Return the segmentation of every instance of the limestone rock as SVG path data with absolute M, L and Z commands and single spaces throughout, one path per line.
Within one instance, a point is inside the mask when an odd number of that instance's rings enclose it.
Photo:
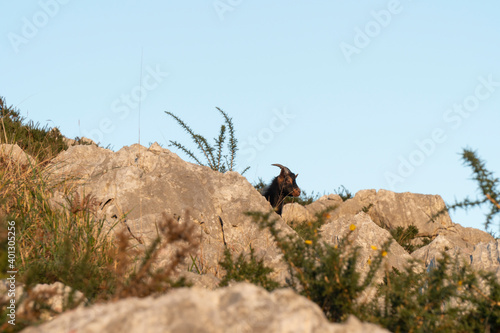
M 359 247 L 360 249 L 357 265 L 358 270 L 364 274 L 368 272 L 371 259 L 378 255 L 381 248 L 386 241 L 392 239 L 391 234 L 387 230 L 380 227 L 374 223 L 368 214 L 361 212 L 352 217 L 345 217 L 338 219 L 331 218 L 321 227 L 320 232 L 323 240 L 331 245 L 335 245 L 349 233 L 351 224 L 357 228 L 351 234 L 353 245 Z M 397 242 L 393 241 L 390 246 L 387 254 L 386 261 L 389 266 L 388 268 L 394 267 L 402 271 L 411 257 Z
M 58 155 L 52 162 L 53 180 L 57 182 L 63 179 L 76 179 L 82 196 L 91 193 L 102 206 L 102 214 L 112 226 L 117 217 L 126 216 L 126 223 L 136 237 L 144 240 L 146 244 L 156 236 L 156 225 L 161 221 L 163 212 L 182 223 L 188 211 L 190 220 L 194 221 L 198 226 L 195 236 L 200 238 L 201 246 L 195 259 L 200 269 L 204 274 L 209 273 L 217 276 L 221 273 L 219 264 L 226 246 L 236 253 L 249 252 L 250 246 L 254 248 L 258 257 L 263 257 L 266 264 L 276 269 L 274 277 L 283 282 L 288 273 L 284 264 L 280 261 L 281 253 L 274 244 L 268 231 L 263 231 L 244 213 L 249 211 L 270 212 L 272 208 L 262 195 L 242 176 L 236 172 L 219 173 L 207 167 L 185 162 L 175 154 L 155 143 L 148 149 L 137 144 L 123 148 L 116 152 L 90 145 L 73 146 Z M 293 232 L 291 228 L 274 212 L 272 218 L 278 220 L 278 226 L 286 232 Z
M 312 219 L 317 212 L 328 207 L 338 207 L 329 213 L 334 218 L 352 217 L 362 211 L 367 213 L 376 224 L 390 230 L 400 226 L 405 228 L 411 225 L 415 225 L 419 230 L 419 236 L 435 237 L 442 231 L 454 226 L 447 212 L 436 217 L 431 221 L 432 216 L 438 213 L 445 208 L 445 204 L 441 197 L 437 195 L 428 195 L 409 193 L 397 193 L 385 190 L 360 190 L 354 197 L 343 202 L 338 196 L 327 197 L 322 200 L 319 200 L 303 208 L 292 207 L 284 209 L 283 219 L 288 223 L 292 221 L 301 222 Z
M 79 144 L 86 145 L 97 145 L 93 140 L 85 137 L 81 137 L 78 141 L 78 138 L 76 139 L 77 140 L 64 137 L 63 136 L 63 140 L 68 146 L 81 145 Z
M 500 282 L 500 239 L 487 243 L 481 243 L 476 246 L 470 257 L 471 262 L 470 263 L 472 267 L 476 270 L 483 270 L 495 273 Z
M 320 198 L 307 206 L 303 206 L 297 203 L 286 204 L 283 208 L 282 217 L 284 221 L 291 225 L 299 224 L 314 219 L 315 215 L 328 209 L 333 209 L 340 206 L 342 204 L 342 200 L 340 196 L 335 194 L 331 194 L 329 195 L 325 195 Z
M 0 144 L 0 158 L 4 158 L 9 160 L 20 165 L 33 165 L 37 162 L 33 157 L 26 153 L 16 144 Z
M 464 227 L 457 223 L 453 223 L 450 227 L 439 231 L 439 235 L 445 236 L 454 244 L 461 248 L 466 249 L 468 253 L 473 250 L 475 245 L 482 243 L 488 243 L 494 241 L 494 237 L 490 234 L 484 231 L 477 229 L 468 227 Z
M 245 283 L 240 283 L 229 287 L 212 291 L 195 287 L 178 289 L 157 298 L 149 297 L 141 299 L 133 298 L 124 299 L 115 303 L 101 304 L 65 313 L 51 321 L 36 327 L 30 327 L 22 332 L 28 333 L 89 332 L 145 332 L 149 333 L 162 332 L 251 332 L 273 333 L 286 332 L 292 333 L 321 332 L 338 333 L 342 332 L 365 333 L 389 332 L 373 324 L 363 323 L 351 316 L 346 323 L 338 324 L 329 323 L 318 306 L 312 302 L 288 289 L 277 290 L 271 293 L 253 285 Z
M 412 257 L 421 261 L 424 263 L 426 267 L 430 265 L 431 262 L 435 262 L 439 259 L 441 259 L 443 253 L 447 253 L 450 257 L 454 258 L 457 256 L 461 257 L 463 261 L 467 262 L 469 261 L 467 253 L 463 251 L 463 249 L 453 244 L 451 240 L 447 237 L 443 235 L 438 235 L 431 243 L 425 246 L 418 249 L 411 254 Z
M 462 247 L 460 243 L 457 244 L 453 238 L 450 239 L 448 235 L 438 235 L 431 243 L 417 250 L 410 255 L 414 258 L 420 260 L 424 263 L 426 267 L 435 264 L 442 256 L 444 252 L 452 258 L 458 258 L 460 262 L 470 265 L 476 271 L 481 270 L 495 273 L 500 280 L 500 240 L 493 240 L 489 242 L 481 242 L 471 247 Z
M 437 195 L 429 195 L 409 193 L 397 193 L 385 190 L 380 190 L 376 196 L 376 200 L 373 204 L 373 208 L 368 211 L 375 223 L 381 226 L 387 226 L 390 230 L 398 226 L 407 227 L 412 224 L 419 228 L 419 236 L 435 236 L 440 230 L 451 226 L 452 222 L 447 212 L 433 219 L 434 222 L 429 222 L 433 215 L 446 208 L 445 204 L 441 197 Z

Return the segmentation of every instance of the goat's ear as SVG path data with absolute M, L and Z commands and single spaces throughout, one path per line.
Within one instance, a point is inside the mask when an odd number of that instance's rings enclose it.
M 286 172 L 285 168 L 282 168 L 279 176 L 280 178 L 284 178 L 287 174 L 287 170 Z
M 295 178 L 299 177 L 298 176 L 298 172 L 296 175 L 295 173 Z
M 277 179 L 279 185 L 281 186 L 281 185 L 285 180 L 285 175 L 281 174 L 275 178 Z

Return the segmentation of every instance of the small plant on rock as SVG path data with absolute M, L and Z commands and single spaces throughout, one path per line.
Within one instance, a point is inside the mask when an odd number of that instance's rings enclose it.
M 405 228 L 401 226 L 399 226 L 394 229 L 390 230 L 390 232 L 394 239 L 409 253 L 413 252 L 419 248 L 428 244 L 432 240 L 428 237 L 423 237 L 420 244 L 416 244 L 414 241 L 418 235 L 419 231 L 417 227 L 413 225 L 409 225 L 409 226 Z
M 214 139 L 215 142 L 213 146 L 209 144 L 207 139 L 201 135 L 196 133 L 180 118 L 171 112 L 165 111 L 165 113 L 174 118 L 177 122 L 185 131 L 189 133 L 197 148 L 203 155 L 206 162 L 204 163 L 190 150 L 184 145 L 176 141 L 170 140 L 170 145 L 179 149 L 185 153 L 199 165 L 207 165 L 212 169 L 220 172 L 233 171 L 235 167 L 235 162 L 237 149 L 237 140 L 235 137 L 235 132 L 232 120 L 227 113 L 217 107 L 216 109 L 221 113 L 224 119 L 225 123 L 220 126 L 219 136 Z M 224 146 L 226 146 L 227 152 L 223 154 Z M 250 168 L 248 167 L 242 171 L 242 174 Z M 226 137 L 227 130 L 229 133 L 229 138 Z M 226 145 L 226 138 L 228 141 Z
M 220 263 L 221 267 L 226 270 L 226 274 L 219 284 L 220 288 L 228 285 L 230 281 L 245 281 L 262 287 L 270 291 L 279 287 L 279 283 L 278 283 L 267 276 L 272 273 L 273 269 L 265 266 L 263 260 L 264 259 L 257 259 L 255 255 L 255 251 L 251 246 L 249 256 L 245 256 L 242 252 L 235 261 L 230 251 L 227 247 L 224 252 L 224 258 Z

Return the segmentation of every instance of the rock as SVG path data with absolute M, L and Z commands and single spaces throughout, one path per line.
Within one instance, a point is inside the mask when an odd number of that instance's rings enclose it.
M 319 230 L 324 241 L 331 245 L 335 245 L 350 232 L 350 226 L 353 225 L 357 228 L 351 234 L 352 245 L 360 248 L 357 266 L 358 270 L 364 275 L 368 272 L 371 260 L 378 255 L 384 243 L 392 238 L 391 234 L 385 229 L 380 227 L 374 223 L 368 214 L 361 212 L 352 217 L 345 217 L 338 219 L 331 218 Z M 403 270 L 407 263 L 412 258 L 397 242 L 392 241 L 385 260 L 388 265 L 388 269 L 394 267 L 399 270 Z M 382 277 L 383 269 L 381 269 L 379 279 Z
M 82 145 L 97 145 L 94 141 L 88 138 L 84 137 L 73 139 L 63 137 L 63 141 L 65 142 L 67 146 Z
M 333 209 L 340 206 L 342 204 L 342 200 L 340 196 L 335 194 L 331 194 L 329 195 L 325 195 L 320 198 L 314 202 L 306 206 L 301 205 L 297 203 L 288 204 L 283 207 L 282 218 L 290 225 L 294 225 L 306 222 L 314 219 L 317 214 L 324 211 L 328 209 Z
M 377 194 L 373 207 L 369 210 L 369 214 L 372 218 L 374 222 L 381 226 L 391 229 L 401 226 L 406 228 L 410 225 L 416 226 L 419 231 L 419 236 L 428 236 L 432 237 L 438 234 L 440 230 L 445 229 L 453 225 L 447 211 L 437 217 L 433 218 L 433 222 L 429 222 L 433 216 L 447 207 L 439 195 L 429 195 L 409 193 L 397 193 L 385 190 L 380 190 Z
M 441 197 L 437 195 L 428 195 L 409 193 L 397 193 L 385 190 L 360 190 L 354 197 L 343 202 L 339 196 L 335 195 L 321 199 L 303 208 L 292 207 L 284 209 L 283 219 L 288 223 L 295 222 L 303 222 L 314 218 L 316 213 L 328 207 L 338 207 L 330 212 L 334 219 L 345 217 L 351 217 L 362 211 L 367 213 L 376 224 L 390 230 L 400 227 L 407 227 L 412 224 L 418 228 L 420 237 L 435 237 L 442 231 L 454 226 L 447 212 L 444 213 L 434 218 L 434 222 L 430 221 L 432 216 L 436 214 L 445 208 L 445 204 Z
M 329 323 L 318 306 L 312 302 L 288 289 L 277 290 L 271 293 L 248 283 L 239 283 L 232 286 L 212 291 L 195 287 L 174 290 L 157 298 L 149 297 L 141 299 L 129 298 L 113 303 L 94 305 L 88 308 L 78 309 L 61 315 L 50 322 L 38 326 L 25 329 L 24 333 L 93 332 L 149 332 L 260 332 L 264 333 L 295 332 L 299 333 L 312 332 L 327 332 L 380 333 L 388 331 L 373 324 L 363 323 L 351 316 L 346 323 L 338 324 Z
M 438 235 L 431 243 L 418 249 L 411 254 L 412 257 L 421 261 L 424 263 L 425 267 L 428 267 L 432 262 L 436 262 L 437 260 L 442 258 L 443 253 L 447 253 L 451 258 L 455 258 L 457 256 L 461 257 L 464 262 L 468 262 L 469 260 L 467 253 L 464 252 L 462 248 L 452 243 L 446 236 L 442 235 Z
M 476 270 L 482 270 L 495 273 L 497 277 L 498 281 L 500 281 L 500 239 L 487 243 L 481 243 L 476 246 L 470 257 L 470 263 L 472 268 Z
M 0 158 L 4 158 L 13 162 L 20 165 L 35 165 L 36 161 L 33 157 L 26 153 L 16 144 L 0 144 Z
M 91 193 L 102 206 L 102 216 L 106 218 L 111 226 L 118 217 L 126 216 L 126 223 L 137 238 L 144 240 L 146 244 L 157 236 L 156 225 L 161 221 L 163 212 L 183 224 L 187 211 L 190 219 L 198 225 L 195 236 L 200 238 L 201 246 L 195 259 L 201 272 L 219 277 L 221 273 L 219 263 L 226 247 L 235 253 L 249 252 L 250 246 L 254 248 L 258 258 L 263 257 L 266 264 L 275 270 L 274 277 L 283 282 L 288 273 L 286 267 L 280 260 L 281 253 L 274 244 L 268 231 L 263 231 L 244 213 L 249 211 L 270 212 L 272 208 L 262 195 L 242 176 L 236 172 L 219 173 L 208 168 L 183 161 L 175 154 L 155 143 L 148 149 L 137 144 L 123 148 L 116 152 L 90 145 L 73 146 L 61 153 L 51 163 L 53 182 L 60 182 L 65 179 L 74 179 L 79 185 L 80 197 Z M 277 220 L 278 227 L 289 233 L 294 231 L 274 212 L 271 217 Z M 55 193 L 55 202 L 63 202 L 61 194 Z
M 50 320 L 57 314 L 62 313 L 69 306 L 82 306 L 86 301 L 85 296 L 79 291 L 74 291 L 69 287 L 60 282 L 56 282 L 52 284 L 38 284 L 28 291 L 21 285 L 17 285 L 15 289 L 16 309 L 16 314 L 22 317 L 33 317 L 29 314 L 37 313 L 37 317 L 42 320 Z M 9 286 L 7 280 L 3 280 L 0 284 L 0 304 L 7 304 L 10 300 L 7 292 Z
M 484 231 L 477 229 L 468 227 L 464 227 L 457 223 L 453 223 L 449 228 L 443 229 L 439 231 L 439 235 L 445 236 L 454 244 L 460 247 L 469 251 L 473 250 L 474 246 L 480 243 L 488 243 L 494 241 L 494 237 L 490 234 Z
M 441 259 L 444 252 L 453 259 L 458 257 L 459 261 L 472 267 L 476 271 L 481 270 L 495 273 L 500 281 L 500 240 L 493 240 L 489 242 L 481 242 L 473 246 L 463 247 L 460 242 L 456 243 L 454 238 L 451 238 L 447 235 L 438 235 L 431 243 L 417 250 L 410 255 L 414 258 L 420 260 L 424 263 L 426 267 L 437 264 L 437 260 Z

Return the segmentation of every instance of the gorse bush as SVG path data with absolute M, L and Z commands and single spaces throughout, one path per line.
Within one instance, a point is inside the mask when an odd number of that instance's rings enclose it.
M 462 153 L 462 159 L 465 165 L 472 168 L 473 178 L 478 184 L 480 195 L 477 199 L 471 199 L 467 196 L 463 201 L 458 201 L 448 207 L 448 210 L 464 209 L 467 210 L 474 207 L 480 207 L 487 206 L 490 210 L 486 215 L 484 226 L 487 231 L 494 222 L 494 218 L 497 217 L 500 211 L 500 196 L 499 179 L 495 177 L 493 172 L 489 171 L 486 167 L 485 162 L 478 157 L 476 152 L 470 149 L 464 149 Z
M 353 245 L 353 233 L 357 226 L 351 224 L 349 232 L 334 245 L 322 241 L 318 230 L 329 216 L 329 212 L 321 212 L 315 219 L 296 228 L 298 234 L 286 234 L 277 227 L 277 221 L 271 219 L 272 214 L 249 213 L 257 224 L 270 232 L 276 244 L 283 254 L 283 260 L 288 268 L 289 277 L 281 287 L 289 287 L 316 303 L 323 311 L 328 319 L 335 322 L 343 321 L 352 313 L 362 320 L 376 323 L 394 332 L 500 332 L 500 284 L 493 273 L 474 272 L 468 265 L 452 259 L 445 254 L 426 269 L 416 261 L 410 262 L 404 270 L 400 271 L 383 264 L 391 243 L 389 239 L 380 249 L 376 248 L 377 255 L 370 260 L 368 269 L 363 273 L 357 270 L 359 258 L 360 249 Z M 249 257 L 240 255 L 235 261 L 227 250 L 223 266 L 228 273 L 223 280 L 225 285 L 230 281 L 250 281 L 256 284 L 269 286 L 269 275 L 273 270 L 264 267 L 262 259 L 257 259 L 252 251 Z M 401 235 L 408 240 L 419 232 L 413 228 L 399 230 Z
M 227 113 L 217 107 L 215 108 L 222 114 L 225 124 L 221 125 L 218 137 L 214 138 L 214 146 L 210 145 L 207 139 L 201 135 L 196 133 L 183 121 L 177 116 L 171 112 L 165 111 L 165 113 L 174 118 L 177 122 L 185 131 L 189 133 L 197 148 L 202 154 L 206 162 L 204 163 L 190 150 L 184 145 L 176 141 L 170 140 L 170 145 L 179 149 L 185 153 L 199 165 L 207 165 L 212 169 L 220 172 L 233 171 L 236 165 L 236 153 L 238 150 L 234 127 L 232 120 Z M 250 168 L 246 167 L 241 173 L 242 174 Z M 227 132 L 229 132 L 229 136 L 225 137 Z M 226 147 L 226 151 L 224 154 L 224 147 Z
M 224 259 L 220 262 L 220 266 L 227 272 L 219 284 L 220 287 L 227 286 L 230 281 L 234 281 L 238 282 L 245 281 L 262 287 L 270 291 L 279 287 L 279 283 L 271 279 L 268 275 L 272 273 L 274 270 L 264 265 L 263 259 L 257 259 L 255 255 L 255 250 L 250 246 L 250 253 L 248 257 L 243 253 L 239 254 L 238 258 L 234 260 L 230 250 L 226 248 L 224 252 Z
M 492 274 L 480 273 L 473 272 L 469 266 L 459 263 L 457 259 L 453 261 L 449 256 L 443 253 L 443 257 L 424 271 L 414 262 L 407 267 L 404 272 L 393 271 L 387 272 L 383 284 L 379 285 L 376 301 L 372 302 L 370 311 L 365 311 L 362 318 L 379 324 L 394 332 L 497 332 L 500 328 L 500 302 L 492 300 L 499 300 L 499 286 Z
M 357 313 L 358 307 L 356 300 L 373 281 L 375 274 L 381 265 L 382 261 L 390 242 L 385 243 L 378 255 L 372 260 L 368 272 L 363 276 L 357 271 L 356 266 L 360 249 L 352 244 L 351 235 L 356 226 L 351 226 L 351 231 L 335 246 L 322 242 L 318 230 L 328 216 L 328 212 L 324 212 L 317 215 L 316 220 L 308 224 L 302 230 L 302 234 L 305 239 L 294 234 L 284 234 L 276 225 L 277 220 L 270 220 L 271 214 L 253 213 L 249 214 L 260 227 L 269 230 L 278 247 L 283 252 L 283 260 L 288 267 L 289 277 L 286 285 L 318 304 L 328 318 L 333 321 L 345 320 L 349 314 Z

